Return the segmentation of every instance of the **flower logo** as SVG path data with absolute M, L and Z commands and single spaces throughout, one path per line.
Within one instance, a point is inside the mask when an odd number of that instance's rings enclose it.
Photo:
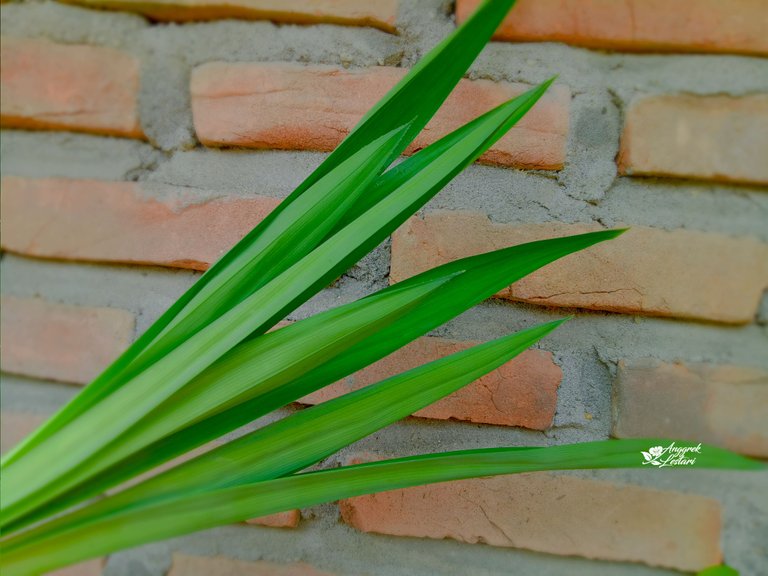
M 648 464 L 649 463 L 658 467 L 660 464 L 657 460 L 662 454 L 664 450 L 662 446 L 656 446 L 650 448 L 648 452 L 642 451 L 643 456 L 646 461 L 644 464 Z

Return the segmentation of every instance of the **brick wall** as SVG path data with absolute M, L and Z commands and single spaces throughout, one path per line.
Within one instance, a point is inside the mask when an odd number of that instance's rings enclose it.
M 382 361 L 283 410 L 277 417 L 478 342 L 569 313 L 576 318 L 532 350 L 471 386 L 330 458 L 324 465 L 441 450 L 510 445 L 544 445 L 618 437 L 672 436 L 716 444 L 768 459 L 768 103 L 768 5 L 762 0 L 519 0 L 517 8 L 409 153 L 483 111 L 558 72 L 559 80 L 523 121 L 372 254 L 290 317 L 291 321 L 353 299 L 442 262 L 505 245 L 603 227 L 632 226 L 622 238 L 547 267 Z M 376 99 L 477 4 L 477 0 L 314 0 L 156 0 L 72 0 L 7 2 L 2 5 L 2 445 L 9 448 L 92 378 L 233 243 L 269 213 L 325 156 Z M 680 471 L 671 474 L 644 470 L 536 474 L 467 481 L 364 497 L 255 520 L 113 555 L 68 573 L 95 575 L 466 575 L 529 574 L 662 574 L 694 571 L 724 559 L 747 574 L 759 574 L 768 564 L 768 475 Z

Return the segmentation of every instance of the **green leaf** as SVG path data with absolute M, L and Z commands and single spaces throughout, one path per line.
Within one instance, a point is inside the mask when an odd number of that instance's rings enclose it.
M 548 323 L 485 343 L 431 362 L 367 387 L 294 414 L 270 425 L 234 440 L 147 482 L 165 487 L 166 493 L 197 487 L 206 490 L 213 486 L 224 486 L 276 477 L 295 472 L 315 463 L 342 448 L 448 395 L 507 362 L 562 324 L 561 320 Z M 151 490 L 150 496 L 157 499 L 157 491 Z M 138 492 L 144 496 L 145 491 L 137 486 Z
M 451 277 L 420 283 L 370 298 L 321 314 L 254 340 L 247 350 L 230 353 L 230 362 L 206 377 L 191 382 L 184 391 L 194 400 L 189 411 L 177 410 L 177 403 L 182 409 L 189 407 L 190 403 L 162 402 L 174 397 L 155 382 L 134 380 L 132 386 L 121 389 L 106 399 L 100 408 L 86 413 L 49 441 L 69 448 L 64 464 L 48 462 L 58 480 L 53 484 L 47 485 L 34 476 L 24 476 L 23 466 L 28 463 L 42 465 L 46 461 L 34 462 L 35 452 L 8 469 L 3 475 L 4 516 L 13 519 L 54 497 L 82 479 L 117 461 L 127 453 L 215 411 L 224 402 L 236 399 L 252 385 L 259 384 L 261 392 L 267 392 L 309 371 L 400 317 Z M 245 371 L 238 367 L 243 358 L 257 357 L 259 362 L 249 364 Z M 122 436 L 130 427 L 139 433 L 129 437 L 132 442 L 124 443 Z M 33 491 L 27 487 L 36 483 L 42 488 Z M 123 396 L 131 400 L 117 405 Z M 79 458 L 79 467 L 71 466 Z M 143 427 L 144 420 L 149 420 L 148 426 Z M 67 469 L 65 477 L 59 469 Z M 94 429 L 102 433 L 93 435 Z
M 92 519 L 89 523 L 53 531 L 47 537 L 32 541 L 26 540 L 23 533 L 3 543 L 0 561 L 4 576 L 19 576 L 51 569 L 132 546 L 282 511 L 365 494 L 451 480 L 535 471 L 643 467 L 640 452 L 649 446 L 671 442 L 663 439 L 640 439 L 636 440 L 614 440 L 538 448 L 502 448 L 434 454 L 356 465 L 224 488 L 202 493 L 179 494 L 177 498 L 127 509 L 123 512 Z M 748 470 L 765 470 L 764 464 L 713 446 L 703 445 L 701 454 L 697 456 L 696 468 Z
M 133 378 L 130 389 L 120 388 L 101 400 L 102 410 L 85 412 L 46 441 L 50 453 L 68 453 L 70 457 L 51 463 L 47 455 L 30 452 L 27 457 L 6 469 L 1 481 L 12 496 L 4 501 L 2 520 L 3 526 L 30 511 L 31 501 L 44 502 L 42 493 L 36 500 L 30 497 L 50 484 L 49 494 L 56 477 L 69 472 L 137 422 L 143 412 L 153 409 L 250 334 L 268 328 L 289 311 L 313 294 L 382 240 L 431 197 L 486 145 L 499 135 L 499 126 L 504 126 L 519 113 L 519 107 L 512 101 L 482 116 L 476 129 L 435 158 L 415 176 L 396 188 L 372 207 L 271 281 L 159 359 Z M 95 429 L 103 431 L 97 438 L 88 431 Z M 21 499 L 28 499 L 29 504 L 21 505 Z
M 461 351 L 295 414 L 229 442 L 161 474 L 59 520 L 45 525 L 30 535 L 45 533 L 60 525 L 86 522 L 89 517 L 106 514 L 150 500 L 154 502 L 184 492 L 200 491 L 275 478 L 304 469 L 350 444 L 438 400 L 504 364 L 542 338 L 561 324 L 562 320 L 545 324 Z
M 56 511 L 100 493 L 108 488 L 240 427 L 257 418 L 360 369 L 394 351 L 492 295 L 522 277 L 546 264 L 566 255 L 620 235 L 623 230 L 596 232 L 529 243 L 459 260 L 428 271 L 384 290 L 380 294 L 430 280 L 446 279 L 445 284 L 430 295 L 429 301 L 416 306 L 398 321 L 350 348 L 347 354 L 331 359 L 308 374 L 265 394 L 260 394 L 219 414 L 210 417 L 150 445 L 101 474 L 97 479 L 84 485 L 57 501 L 48 502 L 38 515 L 27 516 L 21 524 L 12 524 L 8 528 L 13 529 L 36 520 L 47 512 Z M 260 362 L 256 355 L 240 367 L 245 373 Z M 226 359 L 219 360 L 219 369 L 227 371 Z
M 416 307 L 452 276 L 443 277 L 357 301 L 319 314 L 240 345 L 160 405 L 86 462 L 57 483 L 55 489 L 45 493 L 50 497 L 80 483 L 152 443 L 192 424 L 220 413 L 234 405 L 268 395 L 296 378 L 310 375 L 317 366 L 342 354 L 354 345 L 390 325 Z M 132 476 L 138 472 L 132 467 L 123 470 Z M 47 505 L 45 513 L 51 513 Z
M 491 119 L 498 118 L 496 127 L 488 133 L 486 141 L 458 164 L 453 172 L 446 174 L 446 179 L 440 188 L 457 174 L 480 157 L 486 151 L 513 126 L 534 106 L 556 79 L 556 76 L 508 101 L 468 123 L 390 169 L 377 179 L 369 192 L 362 196 L 340 222 L 338 227 L 344 226 L 381 200 L 385 196 L 422 171 L 438 158 L 475 131 L 485 129 Z
M 227 267 L 221 267 L 215 280 L 207 276 L 196 284 L 196 289 L 182 296 L 183 308 L 176 304 L 99 377 L 5 458 L 2 464 L 6 466 L 87 410 L 219 316 L 276 277 L 294 262 L 308 253 L 321 242 L 388 164 L 392 151 L 398 148 L 406 130 L 407 124 L 375 140 L 348 158 L 306 190 L 302 197 L 255 228 L 259 232 L 247 246 L 240 246 L 230 258 Z
M 24 440 L 0 460 L 0 465 L 4 466 L 16 460 L 124 384 L 126 373 L 131 365 L 174 320 L 180 316 L 196 295 L 226 271 L 231 275 L 234 267 L 236 274 L 241 255 L 249 250 L 276 219 L 318 181 L 333 171 L 362 148 L 411 121 L 399 144 L 391 149 L 385 165 L 395 159 L 425 126 L 464 74 L 514 4 L 515 0 L 494 0 L 484 2 L 472 17 L 445 39 L 426 56 L 370 110 L 348 136 L 324 162 L 258 226 L 222 258 L 197 282 L 140 338 L 98 378 L 70 403 Z M 133 374 L 144 366 L 140 364 L 127 374 Z M 360 256 L 373 248 L 374 243 Z
M 401 150 L 392 156 L 391 161 L 397 157 L 426 125 L 451 92 L 492 36 L 514 4 L 516 0 L 485 0 L 469 19 L 443 40 L 416 64 L 404 78 L 394 87 L 366 114 L 352 131 L 310 178 L 319 176 L 362 145 L 402 124 L 402 117 L 413 119 Z

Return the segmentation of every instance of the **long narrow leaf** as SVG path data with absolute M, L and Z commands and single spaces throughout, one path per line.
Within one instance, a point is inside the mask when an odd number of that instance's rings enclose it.
M 4 576 L 21 576 L 51 569 L 125 548 L 282 511 L 365 494 L 445 481 L 514 473 L 555 470 L 618 468 L 642 468 L 641 452 L 649 446 L 670 443 L 662 438 L 602 441 L 541 448 L 504 448 L 462 451 L 411 457 L 301 474 L 201 493 L 180 495 L 175 499 L 126 510 L 122 513 L 95 518 L 90 522 L 51 533 L 47 538 L 26 542 L 24 533 L 3 543 L 0 563 Z M 697 468 L 748 470 L 765 470 L 764 464 L 710 445 L 703 445 L 696 463 Z
M 452 276 L 443 277 L 357 301 L 319 314 L 239 346 L 140 420 L 127 431 L 57 483 L 55 488 L 45 493 L 48 498 L 64 492 L 157 440 L 251 398 L 266 395 L 298 377 L 306 376 L 323 363 L 343 353 L 356 344 L 395 322 L 423 302 Z M 135 475 L 137 470 L 129 467 L 125 472 Z M 50 506 L 43 511 L 50 514 Z
M 329 233 L 387 165 L 393 150 L 398 149 L 408 126 L 404 125 L 375 140 L 341 163 L 306 190 L 302 197 L 258 226 L 251 242 L 235 251 L 226 268 L 220 270 L 214 282 L 206 274 L 204 282 L 198 282 L 194 291 L 190 290 L 103 373 L 65 406 L 3 459 L 3 467 L 9 464 L 97 403 L 204 326 L 281 273 L 294 262 L 308 253 Z
M 96 481 L 75 492 L 54 505 L 56 510 L 94 495 L 129 478 L 132 471 L 140 473 L 237 428 L 256 418 L 343 377 L 388 354 L 410 341 L 481 301 L 511 283 L 543 265 L 567 254 L 618 236 L 622 231 L 603 231 L 569 237 L 534 242 L 464 259 L 444 265 L 396 285 L 400 287 L 429 278 L 437 279 L 452 276 L 448 282 L 431 296 L 428 306 L 418 306 L 396 324 L 369 338 L 352 348 L 347 355 L 333 359 L 308 375 L 265 395 L 259 395 L 250 400 L 183 430 L 148 447 L 104 474 Z
M 150 500 L 154 502 L 182 492 L 204 491 L 275 478 L 304 469 L 350 444 L 442 398 L 502 365 L 562 324 L 562 320 L 544 324 L 461 351 L 295 414 L 241 437 L 115 495 L 109 497 L 57 521 L 46 524 L 29 534 L 29 538 L 46 533 L 60 525 L 86 522 L 89 517 L 115 512 L 126 506 L 135 506 Z
M 136 358 L 147 350 L 158 335 L 183 312 L 196 295 L 226 271 L 231 273 L 242 253 L 248 251 L 266 229 L 316 182 L 331 172 L 361 148 L 403 125 L 402 111 L 406 110 L 413 120 L 400 144 L 390 151 L 389 163 L 398 156 L 428 122 L 469 67 L 514 4 L 515 0 L 487 0 L 473 16 L 438 45 L 411 70 L 360 122 L 339 147 L 285 200 L 259 225 L 222 258 L 197 282 L 116 361 L 75 399 L 24 440 L 0 460 L 0 465 L 9 464 L 36 446 L 119 387 L 126 380 L 120 378 Z
M 254 378 L 268 391 L 312 369 L 319 364 L 392 322 L 446 282 L 449 277 L 420 283 L 413 289 L 406 287 L 373 299 L 365 299 L 339 309 L 331 311 L 266 335 L 254 342 L 253 354 L 258 355 L 260 365 L 250 367 L 251 371 L 258 371 Z M 120 430 L 115 421 L 127 427 L 141 423 L 141 418 L 171 396 L 161 385 L 150 388 L 153 382 L 145 381 L 141 396 L 134 387 L 122 389 L 106 399 L 103 407 L 125 395 L 131 400 L 110 410 L 95 410 L 85 414 L 50 440 L 60 442 L 69 449 L 66 466 L 58 466 L 70 472 L 65 477 L 59 473 L 55 484 L 46 484 L 33 477 L 25 477 L 19 472 L 28 461 L 34 463 L 34 452 L 4 472 L 2 480 L 5 517 L 11 520 L 65 491 L 83 477 L 111 464 L 120 457 Z M 212 395 L 222 394 L 224 399 L 243 380 L 238 371 L 212 375 L 217 387 L 208 390 L 193 388 L 191 394 L 202 396 L 202 402 L 195 405 L 201 410 L 216 408 L 208 404 Z M 149 442 L 164 432 L 172 432 L 190 421 L 175 418 L 173 406 L 166 406 L 154 421 L 160 430 L 150 427 Z M 72 467 L 69 458 L 80 458 L 79 467 Z M 28 488 L 36 479 L 38 490 Z M 101 434 L 94 438 L 93 430 L 102 430 Z M 114 442 L 118 442 L 118 449 L 111 449 Z M 16 499 L 6 497 L 6 491 Z M 201 344 L 200 354 L 206 350 Z M 50 463 L 55 469 L 57 463 Z
M 194 448 L 219 437 L 255 419 L 343 377 L 388 354 L 497 292 L 511 283 L 546 264 L 566 255 L 620 235 L 622 230 L 590 233 L 529 243 L 455 261 L 418 275 L 385 290 L 395 290 L 430 279 L 448 279 L 443 286 L 430 295 L 429 304 L 416 306 L 396 323 L 352 347 L 347 354 L 332 359 L 304 377 L 299 378 L 269 393 L 260 395 L 160 440 L 101 474 L 98 478 L 56 501 L 48 502 L 46 510 L 59 510 L 84 500 Z M 31 515 L 19 524 L 9 525 L 12 529 L 35 521 L 40 515 Z M 245 374 L 250 370 L 247 363 L 240 366 Z M 258 358 L 253 358 L 254 364 L 258 364 Z
M 31 510 L 28 505 L 22 506 L 20 501 L 54 482 L 57 477 L 77 467 L 91 454 L 113 440 L 138 420 L 140 414 L 154 408 L 251 333 L 272 325 L 290 310 L 319 289 L 385 237 L 431 197 L 499 131 L 499 125 L 506 126 L 520 113 L 512 101 L 481 117 L 483 130 L 475 130 L 421 170 L 417 177 L 407 181 L 273 280 L 167 354 L 134 378 L 130 389 L 121 388 L 102 400 L 103 410 L 85 413 L 46 442 L 51 453 L 69 452 L 70 456 L 51 465 L 47 456 L 33 452 L 6 470 L 2 481 L 9 477 L 8 485 L 14 487 L 3 511 L 3 525 Z M 89 437 L 89 430 L 104 430 L 100 437 Z

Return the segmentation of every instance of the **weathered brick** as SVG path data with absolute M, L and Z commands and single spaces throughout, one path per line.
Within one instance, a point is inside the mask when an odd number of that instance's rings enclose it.
M 621 142 L 618 167 L 623 174 L 668 176 L 759 184 L 768 184 L 768 94 L 737 97 L 723 96 L 667 95 L 642 98 L 629 107 Z
M 130 344 L 133 337 L 135 320 L 133 314 L 126 311 L 112 308 L 71 306 L 46 301 L 39 299 L 2 296 L 1 332 L 2 344 L 1 353 L 3 371 L 45 379 L 84 384 L 89 382 L 95 377 Z
M 136 58 L 126 53 L 107 47 L 57 44 L 46 40 L 32 39 L 2 38 L 2 62 L 0 66 L 0 81 L 2 88 L 0 99 L 0 124 L 4 127 L 68 130 L 137 138 L 143 138 L 138 115 L 139 63 Z
M 557 41 L 582 46 L 615 50 L 768 54 L 768 37 L 765 33 L 768 10 L 765 0 L 700 0 L 626 0 L 619 2 L 615 0 L 519 0 L 496 34 L 495 39 L 515 41 Z M 463 22 L 477 6 L 481 0 L 457 0 L 457 21 Z
M 497 295 L 502 298 L 558 307 L 573 307 L 629 313 L 700 319 L 729 323 L 748 323 L 755 317 L 763 291 L 768 285 L 768 246 L 751 237 L 732 237 L 719 234 L 680 229 L 671 231 L 635 226 L 619 238 L 601 244 L 553 263 L 519 281 Z M 435 211 L 422 218 L 413 217 L 393 235 L 391 281 L 396 282 L 437 265 L 470 255 L 541 239 L 571 235 L 594 230 L 598 226 L 555 223 L 539 224 L 498 224 L 490 222 L 486 215 L 470 212 Z
M 257 525 L 280 528 L 295 528 L 298 526 L 301 516 L 299 510 L 291 510 L 289 511 L 281 512 L 253 519 L 248 520 L 247 523 Z
M 346 70 L 331 66 L 284 63 L 209 63 L 194 69 L 191 83 L 192 105 L 195 128 L 200 141 L 209 146 L 235 146 L 284 149 L 332 150 L 362 117 L 407 71 L 399 68 L 383 67 Z M 569 120 L 570 91 L 566 87 L 558 85 L 552 87 L 530 112 L 482 157 L 483 162 L 528 168 L 557 169 L 563 167 Z M 462 80 L 436 116 L 408 149 L 410 154 L 506 100 L 523 92 L 529 86 L 488 80 Z
M 498 369 L 430 406 L 416 412 L 414 416 L 438 419 L 455 419 L 480 423 L 523 427 L 542 430 L 550 427 L 555 413 L 557 402 L 557 390 L 562 378 L 562 370 L 553 362 L 552 353 L 540 350 L 528 350 Z M 310 404 L 317 404 L 450 354 L 469 348 L 478 342 L 458 341 L 435 337 L 422 337 L 383 359 L 343 380 L 304 397 L 299 402 Z
M 250 19 L 265 19 L 283 23 L 306 24 L 321 24 L 325 23 L 358 26 L 369 26 L 394 33 L 398 7 L 398 0 L 376 0 L 376 2 L 360 2 L 360 0 L 62 0 L 67 2 L 97 8 L 136 12 L 155 20 L 177 22 L 231 18 Z
M 220 198 L 204 201 L 185 189 L 166 186 L 156 187 L 149 191 L 146 184 L 131 182 L 112 182 L 89 180 L 7 178 L 3 179 L 2 208 L 3 213 L 2 246 L 6 250 L 32 256 L 63 259 L 148 264 L 198 270 L 204 270 L 255 226 L 279 203 L 279 199 L 263 196 L 248 198 Z
M 693 572 L 721 562 L 720 542 L 721 516 L 718 502 L 701 496 L 557 475 L 535 473 L 444 483 L 357 497 L 339 502 L 343 519 L 359 530 L 384 534 L 442 539 L 449 538 L 465 542 L 526 549 L 553 554 L 582 556 L 595 559 L 638 562 Z
M 664 363 L 651 359 L 620 362 L 614 390 L 614 435 L 623 438 L 661 437 L 676 438 L 719 445 L 732 450 L 759 457 L 768 457 L 768 373 L 755 368 L 728 365 Z
M 0 414 L 0 452 L 4 453 L 15 446 L 28 435 L 40 426 L 48 417 L 39 413 L 20 412 L 15 412 L 4 410 Z M 5 346 L 5 340 L 3 337 L 3 343 Z
M 300 562 L 280 564 L 266 561 L 247 562 L 218 556 L 214 557 L 207 557 L 191 556 L 175 553 L 173 559 L 171 570 L 168 572 L 168 576 L 333 576 L 331 573 L 319 570 L 305 563 Z

